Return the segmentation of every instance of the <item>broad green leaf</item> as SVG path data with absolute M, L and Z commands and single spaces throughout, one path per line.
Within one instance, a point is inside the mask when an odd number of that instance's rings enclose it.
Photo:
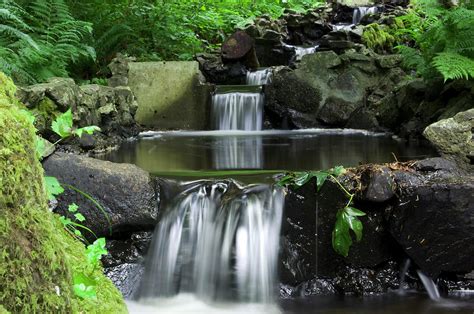
M 347 219 L 350 229 L 355 233 L 356 237 L 356 241 L 359 242 L 362 238 L 363 230 L 363 226 L 361 221 L 356 217 L 352 216 L 348 216 L 349 218 Z
M 347 258 L 349 251 L 349 249 L 352 244 L 352 240 L 349 233 L 349 226 L 347 222 L 341 217 L 343 216 L 339 211 L 337 218 L 334 229 L 332 235 L 332 241 L 333 249 L 339 254 Z
M 45 140 L 41 137 L 37 135 L 35 139 L 35 147 L 36 155 L 37 159 L 42 159 L 45 153 L 46 149 Z
M 76 213 L 74 216 L 76 219 L 77 220 L 80 222 L 82 222 L 86 220 L 84 216 L 80 213 Z
M 367 214 L 353 207 L 349 207 L 351 206 L 347 207 L 346 206 L 345 211 L 346 213 L 351 216 L 364 216 Z
M 294 180 L 294 185 L 298 186 L 299 187 L 303 186 L 306 183 L 312 178 L 311 174 L 308 172 L 303 172 L 299 173 L 296 173 L 296 176 Z
M 73 223 L 72 222 L 70 219 L 63 216 L 62 216 L 59 218 L 60 222 L 64 225 L 62 226 L 67 226 Z
M 79 137 L 82 137 L 82 135 L 84 132 L 90 135 L 91 135 L 96 131 L 101 131 L 101 129 L 97 126 L 85 126 L 87 127 L 80 128 L 73 131 L 73 133 Z
M 49 176 L 45 176 L 44 178 L 45 182 L 45 186 L 48 199 L 49 201 L 55 200 L 57 195 L 59 195 L 64 192 L 64 190 L 57 179 L 54 177 Z
M 312 174 L 316 177 L 317 183 L 317 191 L 319 191 L 324 184 L 326 180 L 329 175 L 329 173 L 321 171 L 317 171 L 319 172 L 315 172 Z
M 68 206 L 68 211 L 73 213 L 77 212 L 77 211 L 79 207 L 77 204 L 73 203 Z
M 107 250 L 105 248 L 105 238 L 99 238 L 92 244 L 88 246 L 87 245 L 86 254 L 87 258 L 90 264 L 95 265 L 98 263 L 102 255 L 106 255 L 107 254 Z
M 52 124 L 52 130 L 62 138 L 66 138 L 72 135 L 73 118 L 71 109 L 70 109 L 58 117 L 57 118 Z
M 74 287 L 73 285 L 74 292 L 76 295 L 84 299 L 90 298 L 95 299 L 97 295 L 96 290 L 96 285 L 97 285 L 96 281 L 92 278 L 82 273 L 78 273 L 80 274 L 75 274 L 73 277 Z

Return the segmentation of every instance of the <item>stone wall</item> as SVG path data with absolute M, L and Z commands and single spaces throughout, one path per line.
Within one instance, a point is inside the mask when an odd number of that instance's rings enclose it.
M 138 108 L 136 117 L 137 122 L 149 128 L 165 130 L 170 129 L 178 129 L 201 130 L 209 128 L 211 86 L 202 84 L 201 74 L 197 62 L 129 62 L 128 84 L 137 98 Z

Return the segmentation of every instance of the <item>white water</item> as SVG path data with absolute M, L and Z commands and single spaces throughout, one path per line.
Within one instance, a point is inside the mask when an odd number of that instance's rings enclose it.
M 232 303 L 228 302 L 216 303 L 208 303 L 201 300 L 192 294 L 180 294 L 180 295 L 170 298 L 155 299 L 146 303 L 141 303 L 133 301 L 126 301 L 127 306 L 130 314 L 172 314 L 181 313 L 204 314 L 252 314 L 256 313 L 263 314 L 280 314 L 281 310 L 275 305 L 271 304 L 249 303 Z
M 276 271 L 284 197 L 283 191 L 278 188 L 272 188 L 266 185 L 253 185 L 244 188 L 234 181 L 196 181 L 183 186 L 183 191 L 177 195 L 172 203 L 167 206 L 155 231 L 154 239 L 151 246 L 144 276 L 138 292 L 138 298 L 141 304 L 160 304 L 173 303 L 172 297 L 185 293 L 191 294 L 198 300 L 205 302 L 221 301 L 244 302 L 272 305 L 276 284 Z
M 215 94 L 212 98 L 212 118 L 216 129 L 221 130 L 235 130 L 256 131 L 262 129 L 263 119 L 263 111 L 264 97 L 262 93 L 239 92 L 231 92 L 233 93 Z
M 425 288 L 431 300 L 436 301 L 437 301 L 441 299 L 440 294 L 436 285 L 432 279 L 424 274 L 421 270 L 417 270 L 417 273 Z
M 255 71 L 251 71 L 247 72 L 246 79 L 246 84 L 249 85 L 265 85 L 271 82 L 272 70 L 267 68 Z
M 352 24 L 359 24 L 362 19 L 365 15 L 372 14 L 374 14 L 378 12 L 378 8 L 376 7 L 357 7 L 359 8 L 355 8 L 353 12 L 353 17 Z

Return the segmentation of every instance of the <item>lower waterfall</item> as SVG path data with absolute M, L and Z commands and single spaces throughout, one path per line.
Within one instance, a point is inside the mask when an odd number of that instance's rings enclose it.
M 216 181 L 198 181 L 184 184 L 180 191 L 166 207 L 156 228 L 153 241 L 150 249 L 144 275 L 137 296 L 141 302 L 157 298 L 165 298 L 184 293 L 195 295 L 198 299 L 212 301 L 248 302 L 266 304 L 272 303 L 276 290 L 277 263 L 284 198 L 284 194 L 281 188 L 265 185 L 252 185 L 245 187 L 232 180 Z

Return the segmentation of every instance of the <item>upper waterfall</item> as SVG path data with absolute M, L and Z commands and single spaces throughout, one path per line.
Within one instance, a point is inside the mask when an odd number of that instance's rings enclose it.
M 262 93 L 250 92 L 231 92 L 227 93 L 216 93 L 212 98 L 212 119 L 215 129 L 222 130 L 237 130 L 254 131 L 262 129 L 263 119 L 263 111 L 264 97 Z
M 359 24 L 362 19 L 365 15 L 372 14 L 374 14 L 378 12 L 378 8 L 376 7 L 358 7 L 354 9 L 353 14 L 353 18 L 352 23 L 355 24 Z

